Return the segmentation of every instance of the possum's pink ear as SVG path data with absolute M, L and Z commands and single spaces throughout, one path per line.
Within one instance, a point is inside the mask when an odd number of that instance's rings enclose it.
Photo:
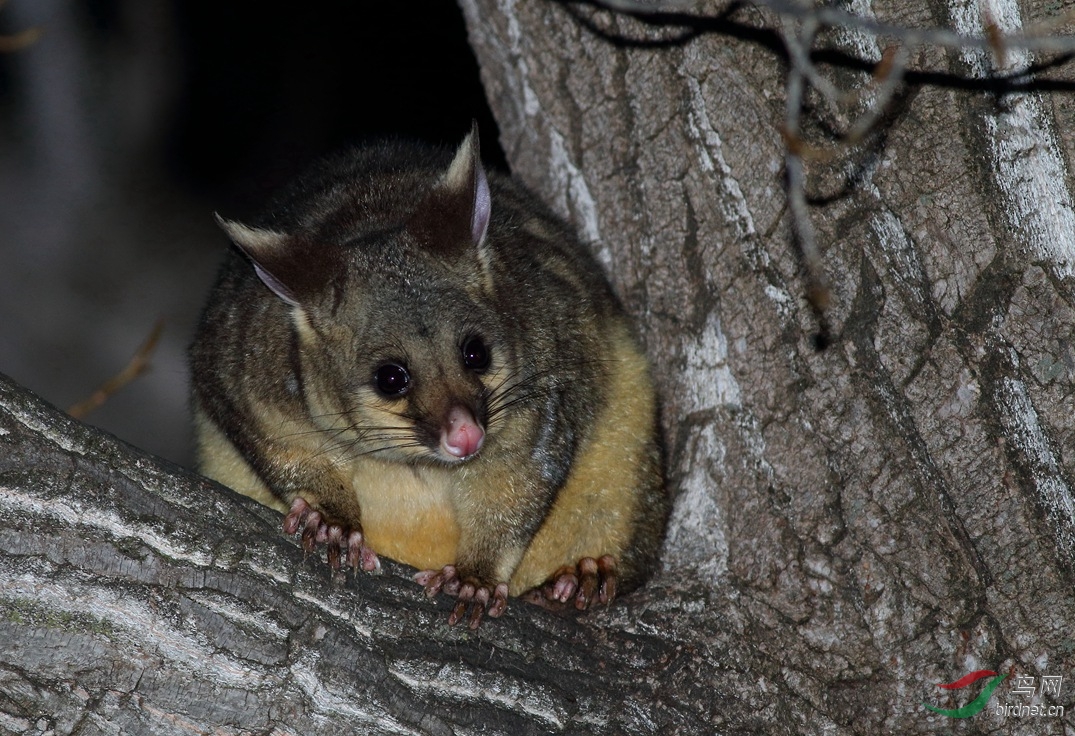
M 342 250 L 335 246 L 267 229 L 248 226 L 216 215 L 217 221 L 235 244 L 250 260 L 260 280 L 278 297 L 290 306 L 308 308 L 316 304 L 329 290 L 344 266 Z
M 491 210 L 491 200 L 488 180 L 480 159 L 480 148 L 477 122 L 473 121 L 471 130 L 458 149 L 452 162 L 442 180 L 442 187 L 451 192 L 456 192 L 462 200 L 469 200 L 471 238 L 474 245 L 481 248 L 488 227 Z
M 491 199 L 489 182 L 481 162 L 477 125 L 475 121 L 471 130 L 457 150 L 451 163 L 435 186 L 418 206 L 414 215 L 407 224 L 407 229 L 427 248 L 449 255 L 477 254 L 484 267 L 486 259 L 485 242 L 491 214 Z
M 289 305 L 298 306 L 299 302 L 293 290 L 279 277 L 274 273 L 273 264 L 279 269 L 286 257 L 290 239 L 287 235 L 271 230 L 251 227 L 235 221 L 226 220 L 218 214 L 214 214 L 216 221 L 234 243 L 250 260 L 258 276 L 269 289 Z

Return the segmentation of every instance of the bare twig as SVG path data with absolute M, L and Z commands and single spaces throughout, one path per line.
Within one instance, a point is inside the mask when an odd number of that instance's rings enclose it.
M 968 35 L 945 28 L 912 28 L 858 15 L 835 5 L 820 5 L 811 0 L 751 0 L 754 6 L 775 12 L 780 22 L 779 34 L 788 57 L 785 116 L 781 132 L 785 143 L 785 167 L 787 196 L 793 236 L 799 247 L 804 271 L 806 298 L 820 321 L 822 343 L 827 330 L 824 315 L 832 298 L 809 213 L 804 161 L 828 161 L 862 143 L 876 127 L 904 81 L 910 55 L 925 46 L 963 50 L 978 49 L 992 53 L 994 69 L 1006 69 L 1015 52 L 1064 55 L 1075 55 L 1075 35 L 1056 35 L 1057 31 L 1075 21 L 1075 9 L 1026 27 L 1019 33 L 1006 34 L 987 10 L 982 15 L 982 35 Z M 818 70 L 814 60 L 818 35 L 829 28 L 860 32 L 886 48 L 866 85 L 846 92 Z M 685 3 L 635 0 L 590 0 L 611 9 L 635 14 L 649 22 L 664 22 L 682 26 L 703 28 L 706 22 L 739 6 L 741 0 L 732 0 L 717 7 L 712 5 L 703 16 L 679 11 Z M 821 144 L 805 140 L 800 122 L 810 89 L 834 111 L 846 110 L 851 119 L 844 132 Z M 1034 74 L 1028 67 L 1007 78 Z M 696 9 L 703 3 L 695 2 L 689 5 Z
M 23 49 L 35 43 L 42 34 L 41 28 L 33 27 L 14 34 L 5 36 L 0 35 L 0 53 L 12 53 Z M 0 8 L 6 3 L 6 0 L 0 0 Z
M 20 32 L 14 35 L 0 36 L 0 53 L 12 53 L 23 49 L 30 46 L 38 40 L 42 34 L 41 28 L 34 27 Z
M 905 47 L 891 47 L 885 51 L 875 70 L 873 80 L 876 84 L 875 96 L 871 105 L 849 128 L 844 139 L 849 145 L 856 145 L 862 141 L 873 128 L 890 103 L 902 80 L 909 54 Z
M 150 357 L 155 349 L 164 328 L 164 320 L 158 320 L 147 338 L 137 350 L 123 370 L 106 382 L 88 398 L 70 407 L 66 412 L 71 416 L 77 419 L 83 419 L 91 412 L 105 403 L 109 397 L 134 380 L 148 369 Z
M 859 15 L 832 5 L 818 5 L 800 0 L 752 0 L 753 5 L 771 10 L 782 18 L 801 20 L 809 19 L 822 27 L 852 29 L 865 32 L 875 37 L 895 40 L 907 46 L 931 46 L 955 49 L 994 49 L 995 39 L 987 33 L 980 36 L 962 34 L 947 28 L 916 28 L 893 24 Z M 1004 46 L 1045 53 L 1075 53 L 1075 36 L 1056 36 L 1057 30 L 1075 21 L 1075 8 L 1025 28 L 1022 33 L 1002 36 Z M 704 4 L 695 0 L 590 0 L 595 3 L 615 11 L 641 15 L 650 15 L 677 12 L 677 22 L 685 25 L 691 22 L 692 14 L 680 12 Z M 714 12 L 693 17 L 700 21 L 718 14 Z M 729 0 L 727 6 L 740 4 L 740 0 Z
M 978 36 L 961 34 L 946 28 L 915 28 L 887 23 L 858 15 L 834 6 L 816 6 L 789 0 L 753 0 L 755 5 L 771 9 L 783 18 L 804 19 L 808 18 L 823 27 L 845 28 L 863 31 L 875 37 L 894 39 L 907 46 L 932 46 L 956 49 L 993 49 L 995 41 L 989 34 Z M 1002 36 L 1005 47 L 1047 53 L 1066 53 L 1075 52 L 1075 36 L 1060 36 L 1054 35 L 1056 29 L 1075 19 L 1075 11 L 1071 11 L 1027 28 L 1021 33 Z
M 696 4 L 695 0 L 599 0 L 599 4 L 616 11 L 625 13 L 646 14 L 685 10 Z
M 803 166 L 803 151 L 800 123 L 807 74 L 801 65 L 793 63 L 789 69 L 786 81 L 785 160 L 789 205 L 796 237 L 801 251 L 807 284 L 807 298 L 817 313 L 823 313 L 831 301 L 831 295 L 824 272 L 812 225 L 809 218 L 805 192 L 805 174 Z M 783 37 L 792 59 L 803 59 L 806 55 L 806 49 L 812 45 L 819 26 L 809 19 L 797 23 L 790 19 L 784 19 Z

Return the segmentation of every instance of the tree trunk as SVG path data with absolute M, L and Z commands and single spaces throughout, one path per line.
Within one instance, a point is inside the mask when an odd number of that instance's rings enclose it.
M 661 573 L 643 591 L 584 617 L 558 617 L 518 602 L 476 633 L 446 626 L 448 599 L 426 600 L 403 567 L 386 562 L 383 577 L 335 573 L 280 534 L 278 514 L 63 416 L 5 379 L 0 382 L 0 727 L 2 733 L 701 733 L 932 733 L 954 729 L 954 720 L 923 707 L 959 708 L 982 691 L 982 683 L 949 691 L 936 688 L 976 669 L 1010 674 L 969 727 L 984 733 L 1073 733 L 1070 719 L 997 716 L 996 707 L 1025 702 L 1075 710 L 1072 559 L 1075 552 L 1072 313 L 1075 230 L 1070 168 L 1073 140 L 1065 100 L 1034 93 L 994 95 L 971 54 L 921 52 L 919 64 L 949 76 L 912 78 L 869 145 L 810 163 L 811 215 L 835 298 L 826 316 L 832 344 L 818 352 L 784 195 L 784 61 L 773 15 L 751 10 L 693 25 L 668 14 L 642 21 L 578 4 L 461 0 L 509 161 L 517 175 L 592 241 L 639 324 L 662 387 L 670 480 L 679 495 Z M 873 64 L 881 50 L 851 33 L 828 39 Z M 846 121 L 817 103 L 809 132 L 816 137 Z M 860 86 L 867 77 L 851 64 L 826 70 L 843 84 Z M 1016 686 L 1031 676 L 1036 695 L 1027 701 Z M 1058 676 L 1065 679 L 1056 695 L 1040 686 Z
M 766 693 L 776 688 L 788 716 L 770 720 L 774 730 L 918 733 L 951 726 L 952 720 L 924 709 L 922 702 L 953 709 L 975 697 L 976 688 L 943 691 L 935 686 L 982 668 L 1010 674 L 989 705 L 1029 702 L 1075 707 L 1075 682 L 1065 682 L 1058 696 L 1027 701 L 1014 692 L 1017 678 L 1071 677 L 1075 656 L 1072 560 L 1075 553 L 1073 348 L 1075 227 L 1070 161 L 1075 153 L 1070 101 L 984 80 L 988 52 L 919 50 L 905 86 L 865 147 L 834 147 L 834 159 L 808 165 L 812 218 L 835 299 L 826 316 L 833 343 L 820 353 L 811 338 L 818 330 L 792 240 L 784 190 L 785 61 L 774 15 L 745 7 L 717 20 L 723 5 L 708 3 L 713 19 L 666 14 L 633 18 L 582 4 L 463 1 L 472 41 L 512 170 L 595 244 L 639 322 L 662 387 L 670 476 L 680 494 L 665 557 L 664 583 L 695 586 L 728 601 L 752 657 L 737 686 L 723 667 L 728 621 L 717 617 L 691 641 L 709 641 L 710 672 L 697 686 L 738 695 L 721 710 L 765 711 Z M 884 47 L 853 28 L 822 39 L 849 61 L 824 71 L 836 82 L 864 93 Z M 849 122 L 812 95 L 803 127 L 817 139 Z M 976 14 L 954 6 L 931 23 L 983 34 Z M 907 5 L 882 2 L 871 9 L 879 17 L 932 22 Z M 985 9 L 1003 31 L 1018 30 L 1019 8 L 996 3 Z M 1040 726 L 981 713 L 979 727 L 1040 733 Z M 1008 70 L 1029 63 L 1025 53 L 1009 49 Z M 1025 12 L 1035 20 L 1049 13 L 1040 1 Z M 1050 87 L 1071 90 L 1070 69 Z

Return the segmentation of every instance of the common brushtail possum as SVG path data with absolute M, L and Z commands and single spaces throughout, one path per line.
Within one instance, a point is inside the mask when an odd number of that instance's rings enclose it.
M 400 141 L 358 149 L 327 159 L 280 194 L 261 217 L 247 224 L 217 218 L 233 242 L 191 347 L 193 406 L 199 467 L 204 474 L 283 512 L 285 532 L 301 532 L 307 550 L 325 543 L 330 563 L 374 571 L 380 554 L 413 566 L 430 596 L 443 591 L 457 598 L 449 623 L 502 614 L 510 594 L 550 607 L 588 608 L 637 587 L 655 566 L 670 506 L 661 472 L 654 390 L 649 370 L 626 316 L 591 254 L 564 225 L 510 178 L 483 170 L 475 127 L 455 153 Z

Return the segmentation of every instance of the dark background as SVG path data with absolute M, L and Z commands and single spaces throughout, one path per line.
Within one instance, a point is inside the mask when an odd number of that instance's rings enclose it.
M 81 400 L 122 369 L 160 317 L 167 321 L 150 370 L 86 419 L 135 444 L 182 463 L 191 462 L 185 350 L 227 240 L 213 225 L 213 211 L 238 219 L 256 209 L 271 190 L 326 152 L 373 138 L 402 134 L 454 147 L 478 118 L 486 160 L 503 167 L 495 126 L 485 102 L 460 11 L 451 0 L 372 3 L 367 0 L 311 0 L 289 3 L 167 0 L 11 0 L 0 6 L 0 35 L 39 27 L 42 36 L 25 49 L 0 55 L 0 369 L 62 408 Z

